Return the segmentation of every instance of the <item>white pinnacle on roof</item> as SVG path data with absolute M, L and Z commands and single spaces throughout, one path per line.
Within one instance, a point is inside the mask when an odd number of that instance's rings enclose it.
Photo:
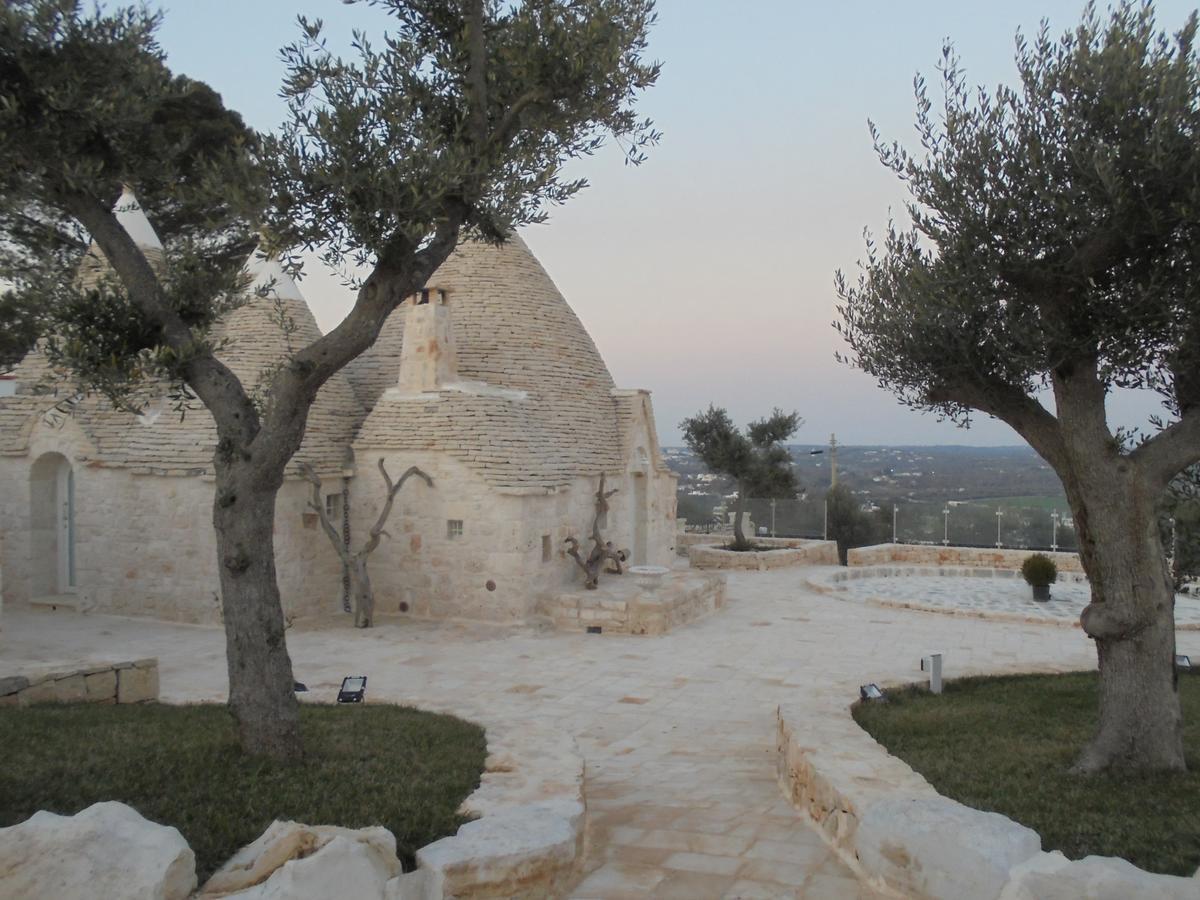
M 266 256 L 260 249 L 256 249 L 247 260 L 243 270 L 253 279 L 247 291 L 253 295 L 262 292 L 267 296 L 272 296 L 282 300 L 295 300 L 303 302 L 304 298 L 297 284 L 286 272 L 276 258 Z
M 118 221 L 127 233 L 139 247 L 160 250 L 164 248 L 131 189 L 126 185 L 113 210 Z

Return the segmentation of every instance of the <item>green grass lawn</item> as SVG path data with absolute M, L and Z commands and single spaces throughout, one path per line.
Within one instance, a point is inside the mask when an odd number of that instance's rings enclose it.
M 1073 860 L 1089 855 L 1120 856 L 1151 872 L 1190 876 L 1200 867 L 1200 675 L 1188 673 L 1180 677 L 1188 774 L 1071 776 L 1067 770 L 1096 726 L 1098 682 L 1096 672 L 1061 675 L 970 678 L 947 682 L 944 695 L 934 696 L 923 689 L 891 690 L 888 703 L 859 703 L 853 712 L 857 722 L 887 749 L 925 777 L 942 794 L 979 809 L 1001 813 L 1039 832 L 1045 850 L 1059 850 Z
M 151 820 L 177 827 L 194 850 L 201 882 L 242 846 L 256 839 L 274 819 L 358 827 L 383 824 L 396 836 L 400 857 L 411 870 L 416 849 L 453 832 L 466 821 L 455 809 L 478 786 L 486 754 L 485 734 L 478 726 L 450 717 L 391 705 L 303 706 L 300 713 L 307 758 L 301 765 L 287 766 L 244 756 L 237 746 L 232 718 L 224 706 L 126 705 L 122 706 L 74 705 L 0 708 L 0 827 L 16 824 L 40 809 L 71 815 L 98 801 L 120 800 Z

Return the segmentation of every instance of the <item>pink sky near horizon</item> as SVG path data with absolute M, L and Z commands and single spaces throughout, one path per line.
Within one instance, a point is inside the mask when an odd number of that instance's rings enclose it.
M 712 403 L 725 407 L 739 424 L 766 414 L 775 406 L 798 410 L 806 421 L 793 441 L 820 444 L 834 431 L 845 444 L 1021 444 L 1008 426 L 984 419 L 966 431 L 902 407 L 866 375 L 836 362 L 834 271 L 852 273 L 863 250 L 863 227 L 878 233 L 905 201 L 902 186 L 877 161 L 866 126 L 872 118 L 888 140 L 913 141 L 913 75 L 920 70 L 935 87 L 943 37 L 953 38 L 972 82 L 1013 81 L 1013 36 L 1018 26 L 1030 34 L 1045 15 L 1056 33 L 1077 23 L 1083 3 L 1057 2 L 879 4 L 863 0 L 825 5 L 764 0 L 661 0 L 649 53 L 665 63 L 661 79 L 639 106 L 665 134 L 642 167 L 625 167 L 614 147 L 572 165 L 568 174 L 588 177 L 591 187 L 523 235 L 594 338 L 619 386 L 652 389 L 660 437 L 665 444 L 678 444 L 678 422 Z M 276 49 L 295 36 L 294 2 L 260 0 L 251 8 L 231 0 L 187 1 L 168 5 L 160 37 L 172 68 L 212 84 L 255 128 L 270 130 L 284 115 L 276 93 L 282 71 Z M 352 303 L 350 291 L 312 264 L 301 286 L 324 330 L 334 326 Z M 381 13 L 312 0 L 301 11 L 325 18 L 333 36 L 346 36 L 354 23 L 377 27 Z M 1138 425 L 1159 408 L 1156 398 L 1120 395 L 1110 406 L 1114 421 Z M 1192 8 L 1183 2 L 1157 3 L 1160 26 L 1177 30 Z

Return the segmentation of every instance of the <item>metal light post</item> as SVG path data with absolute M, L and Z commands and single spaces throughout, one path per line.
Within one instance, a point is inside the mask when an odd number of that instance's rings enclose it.
M 1058 548 L 1057 541 L 1057 535 L 1060 519 L 1060 515 L 1058 511 L 1054 510 L 1051 515 L 1053 526 L 1051 548 L 1053 552 L 1057 552 Z
M 997 549 L 1002 548 L 1001 533 L 1001 526 L 1003 513 L 1003 509 L 997 509 L 996 515 L 997 517 L 997 538 L 996 545 Z
M 898 507 L 895 503 L 893 506 L 893 539 L 892 543 L 894 544 L 898 543 L 897 534 Z
M 771 510 L 771 537 L 775 539 L 776 535 L 775 515 L 776 507 L 776 499 L 772 498 L 770 502 Z
M 949 543 L 948 536 L 948 519 L 950 510 L 948 504 L 943 508 L 944 522 L 944 532 L 943 545 L 947 547 Z

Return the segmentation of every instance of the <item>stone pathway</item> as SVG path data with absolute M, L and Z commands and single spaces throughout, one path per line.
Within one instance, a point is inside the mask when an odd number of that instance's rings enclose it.
M 1076 624 L 1082 611 L 1090 600 L 1090 588 L 1086 580 L 1064 577 L 1051 587 L 1051 600 L 1042 603 L 1032 600 L 1031 591 L 1018 572 L 983 569 L 960 575 L 961 569 L 942 575 L 904 574 L 904 567 L 872 567 L 862 570 L 860 577 L 829 583 L 836 596 L 847 600 L 905 604 L 982 615 L 998 615 Z M 1176 625 L 1187 628 L 1200 628 L 1200 597 L 1179 594 L 1176 598 Z
M 727 609 L 664 637 L 567 635 L 475 625 L 387 622 L 366 633 L 347 628 L 295 628 L 288 635 L 296 673 L 319 696 L 331 696 L 344 674 L 368 674 L 368 700 L 394 700 L 456 711 L 484 722 L 534 720 L 574 735 L 587 762 L 587 794 L 592 826 L 584 875 L 571 898 L 671 897 L 705 898 L 869 898 L 878 896 L 863 886 L 782 797 L 775 779 L 775 708 L 782 701 L 811 710 L 811 739 L 820 742 L 823 724 L 843 721 L 861 683 L 917 680 L 920 655 L 943 651 L 947 677 L 990 671 L 1059 670 L 1094 666 L 1094 650 L 1077 629 L 1003 623 L 842 602 L 801 588 L 809 569 L 730 575 Z M 9 609 L 2 620 L 0 662 L 106 656 L 159 657 L 163 699 L 178 702 L 222 698 L 226 689 L 223 633 L 216 629 L 94 615 Z M 1180 651 L 1200 657 L 1200 632 L 1179 634 Z

